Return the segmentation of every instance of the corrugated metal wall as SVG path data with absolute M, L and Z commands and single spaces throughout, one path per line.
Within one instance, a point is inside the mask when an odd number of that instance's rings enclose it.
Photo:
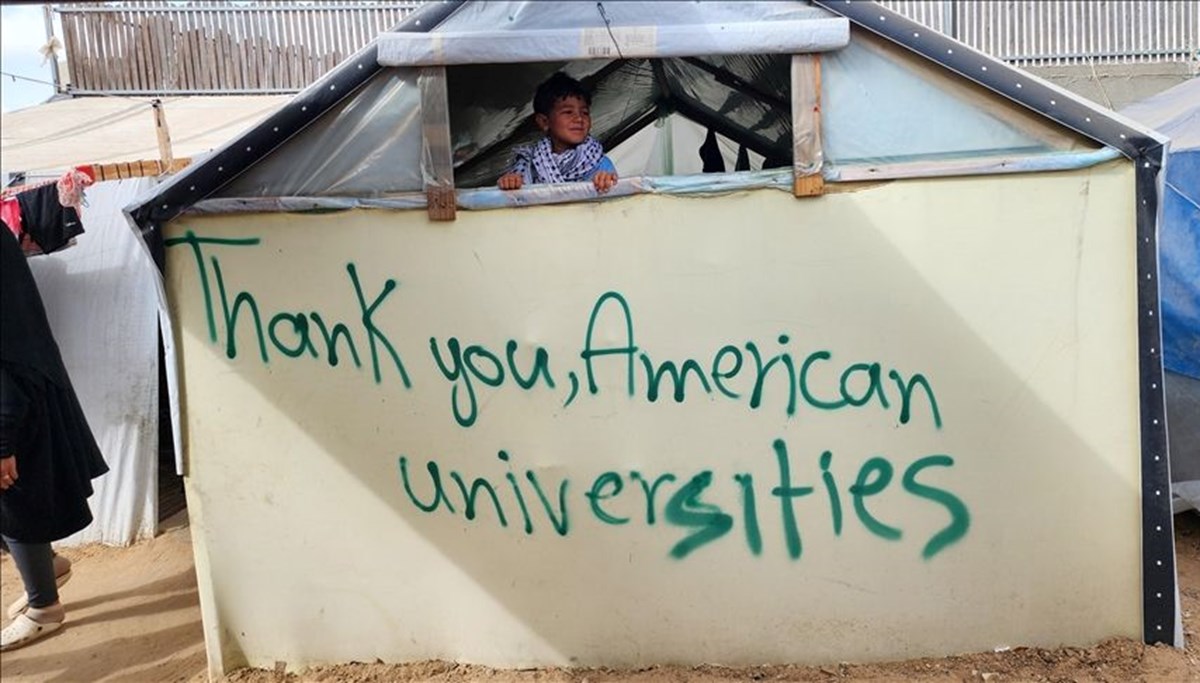
M 1030 0 L 999 2 L 971 0 L 883 0 L 881 4 L 978 49 L 1019 66 L 1041 66 L 1098 63 L 1124 63 L 1178 61 L 1195 63 L 1200 57 L 1200 3 L 1193 0 Z

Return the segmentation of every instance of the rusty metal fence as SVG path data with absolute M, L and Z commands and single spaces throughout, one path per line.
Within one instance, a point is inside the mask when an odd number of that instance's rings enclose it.
M 1179 61 L 1195 64 L 1200 58 L 1200 3 L 1195 0 L 1012 0 L 1003 2 L 974 0 L 882 0 L 881 4 L 982 51 L 1019 66 L 1039 66 Z
M 254 94 L 298 92 L 383 32 L 395 26 L 421 3 L 415 2 L 240 2 L 143 0 L 134 2 L 62 3 L 51 5 L 59 17 L 68 60 L 70 92 L 81 94 Z

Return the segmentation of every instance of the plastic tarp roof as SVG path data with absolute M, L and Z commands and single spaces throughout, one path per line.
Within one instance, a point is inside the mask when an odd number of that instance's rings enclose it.
M 1164 365 L 1168 370 L 1200 379 L 1200 78 L 1193 79 L 1125 109 L 1121 113 L 1166 135 L 1171 139 L 1167 163 L 1159 235 L 1159 243 Z
M 790 55 L 698 55 L 648 59 L 592 59 L 563 62 L 474 64 L 447 67 L 455 182 L 458 187 L 490 187 L 510 162 L 513 148 L 538 138 L 532 118 L 531 97 L 537 85 L 555 71 L 563 70 L 593 88 L 593 134 L 612 152 L 644 128 L 670 115 L 680 115 L 754 153 L 753 171 L 792 164 L 791 59 Z M 849 46 L 822 54 L 822 131 L 827 177 L 837 181 L 840 168 L 876 164 L 1007 156 L 1021 158 L 1096 150 L 1099 146 L 1033 112 L 863 31 L 853 30 Z M 221 190 L 215 197 L 381 197 L 422 189 L 420 96 L 414 68 L 388 67 L 300 133 Z M 590 2 L 490 2 L 465 4 L 432 32 L 597 28 L 630 26 L 707 25 L 718 31 L 721 23 L 826 20 L 834 14 L 802 2 L 685 3 L 621 2 L 603 4 L 604 14 Z M 617 166 L 622 178 L 646 174 L 650 169 Z M 699 154 L 695 148 L 673 150 L 676 157 Z M 627 159 L 640 157 L 626 152 L 615 155 Z

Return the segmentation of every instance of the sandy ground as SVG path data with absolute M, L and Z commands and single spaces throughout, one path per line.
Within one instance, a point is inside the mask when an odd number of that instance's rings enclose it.
M 293 681 L 436 681 L 444 683 L 484 680 L 494 682 L 648 683 L 780 680 L 793 681 L 1200 681 L 1200 539 L 1200 516 L 1189 512 L 1176 518 L 1177 551 L 1187 648 L 1147 647 L 1135 641 L 1113 640 L 1090 648 L 1028 649 L 872 665 L 833 665 L 822 667 L 776 666 L 746 669 L 659 667 L 630 671 L 544 669 L 508 672 L 436 661 L 404 665 L 354 664 L 318 668 L 286 676 L 263 670 L 237 670 L 224 679 L 227 683 Z M 128 548 L 88 547 L 63 551 L 75 562 L 75 576 L 61 591 L 70 615 L 62 632 L 28 647 L 0 655 L 0 681 L 138 681 L 200 683 L 206 680 L 202 634 L 188 528 L 182 517 L 157 539 Z M 0 560 L 0 604 L 7 605 L 22 591 L 18 574 L 7 556 Z

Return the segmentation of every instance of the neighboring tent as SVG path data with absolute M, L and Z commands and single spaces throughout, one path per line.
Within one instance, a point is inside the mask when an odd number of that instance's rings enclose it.
M 100 181 L 87 189 L 81 215 L 85 231 L 71 248 L 30 259 L 58 341 L 89 422 L 111 470 L 97 482 L 96 493 L 90 501 L 95 520 L 89 527 L 61 542 L 66 545 L 97 542 L 123 546 L 154 535 L 160 518 L 182 507 L 181 483 L 169 455 L 178 455 L 179 432 L 172 435 L 159 412 L 159 277 L 144 243 L 130 227 L 121 210 L 139 194 L 158 183 L 152 177 Z M 4 134 L 0 157 L 5 175 L 18 173 L 34 185 L 59 176 L 64 170 L 86 163 L 118 177 L 142 173 L 143 161 L 157 156 L 160 150 L 151 102 L 109 97 L 78 97 L 61 99 L 3 114 L 0 121 Z M 176 162 L 199 158 L 279 107 L 288 97 L 279 95 L 163 97 Z M 166 456 L 160 473 L 160 455 Z
M 94 542 L 123 546 L 156 534 L 159 508 L 159 373 L 157 273 L 146 246 L 124 219 L 119 209 L 155 183 L 149 178 L 101 182 L 87 189 L 80 217 L 85 230 L 68 249 L 31 257 L 29 261 L 59 347 L 91 429 L 111 470 L 95 481 L 95 493 L 89 501 L 95 519 L 89 526 L 61 542 L 66 545 Z
M 1146 641 L 1181 644 L 1166 463 L 1155 245 L 1164 138 L 1145 128 L 871 3 L 644 3 L 432 2 L 244 135 L 126 208 L 131 220 L 169 252 L 167 276 L 187 394 L 187 481 L 211 670 L 284 661 L 290 666 L 350 658 L 459 658 L 492 663 L 641 664 L 660 658 L 783 658 L 801 646 L 814 659 L 844 652 L 875 658 L 912 653 L 935 628 L 953 630 L 937 648 L 978 648 L 965 619 L 1006 645 L 1039 628 L 1040 642 L 1060 644 L 1065 621 L 1101 638 L 1138 629 Z M 760 554 L 750 475 L 742 477 L 749 563 L 718 555 L 712 565 L 648 564 L 644 542 L 671 523 L 719 538 L 732 518 L 699 499 L 714 471 L 704 470 L 672 498 L 670 518 L 655 525 L 653 488 L 634 470 L 650 510 L 638 546 L 567 545 L 567 473 L 594 465 L 618 480 L 646 452 L 698 469 L 708 447 L 735 461 L 764 411 L 717 416 L 681 404 L 686 377 L 706 372 L 700 363 L 675 365 L 675 404 L 654 390 L 655 418 L 612 425 L 635 410 L 633 324 L 596 323 L 598 351 L 590 347 L 599 304 L 621 295 L 603 283 L 611 276 L 660 302 L 652 329 L 682 347 L 708 333 L 694 322 L 754 321 L 784 348 L 800 334 L 823 338 L 845 321 L 842 341 L 942 360 L 980 430 L 978 488 L 1002 499 L 979 524 L 1001 525 L 951 577 L 929 562 L 902 576 L 873 561 L 822 564 L 823 572 L 787 574 Z M 532 138 L 528 94 L 557 69 L 573 74 L 593 87 L 593 133 L 634 168 L 609 194 L 629 201 L 517 211 L 509 207 L 598 200 L 587 183 L 502 191 L 492 185 L 514 146 Z M 564 365 L 601 354 L 629 353 L 628 392 L 582 416 L 572 401 L 589 391 L 574 371 L 547 384 L 564 395 L 500 396 L 504 361 L 468 337 L 508 334 L 508 368 L 518 344 L 547 345 Z M 437 399 L 415 389 L 392 342 L 436 354 L 440 339 L 467 346 L 456 369 L 425 370 Z M 727 169 L 734 147 L 758 154 L 743 172 L 641 177 L 638 170 L 694 169 L 699 144 L 711 130 Z M 410 489 L 420 450 L 438 451 L 447 485 Z M 581 351 L 563 321 L 592 293 L 601 293 Z M 891 466 L 872 482 L 866 467 L 850 491 L 856 519 L 870 519 L 864 492 L 893 479 Z M 602 509 L 612 490 L 583 484 L 599 529 L 633 527 Z M 1005 616 L 954 607 L 1002 585 Z M 394 291 L 409 318 L 391 309 L 394 338 L 378 332 L 371 318 Z M 471 433 L 460 406 L 480 407 L 507 418 Z M 789 498 L 819 490 L 814 487 L 761 489 L 761 496 L 785 499 L 784 524 L 796 525 Z M 853 439 L 886 428 L 878 420 L 865 429 L 843 422 L 821 437 Z M 897 469 L 894 487 L 947 501 Z M 799 201 L 813 174 L 833 187 L 825 198 Z M 491 489 L 498 526 L 476 520 Z M 792 436 L 821 421 L 811 413 L 786 425 Z M 696 634 L 688 609 L 701 610 L 712 631 Z M 557 500 L 536 482 L 544 474 L 562 482 Z M 445 207 L 463 209 L 457 224 L 433 222 Z M 625 148 L 637 135 L 654 136 L 653 151 Z M 862 611 L 902 609 L 887 626 Z M 758 367 L 806 368 L 780 355 L 764 363 Z M 783 299 L 794 309 L 781 323 L 769 308 Z M 842 517 L 831 476 L 825 481 L 835 519 Z M 349 327 L 361 320 L 368 338 L 356 347 Z M 875 522 L 873 533 L 900 542 L 900 532 Z M 496 496 L 517 496 L 506 522 Z M 870 570 L 871 591 L 846 576 Z M 1122 572 L 1119 584 L 1100 586 L 1103 572 Z M 706 411 L 721 399 L 714 388 L 700 401 Z M 705 195 L 703 201 L 678 201 L 653 195 Z M 701 292 L 675 306 L 672 290 Z M 497 487 L 473 474 L 490 465 Z M 1113 538 L 1090 538 L 1098 519 Z
M 1193 79 L 1122 110 L 1123 114 L 1171 138 L 1165 176 L 1162 215 L 1159 231 L 1160 287 L 1162 303 L 1163 362 L 1168 373 L 1165 380 L 1173 487 L 1180 507 L 1200 508 L 1200 78 Z

